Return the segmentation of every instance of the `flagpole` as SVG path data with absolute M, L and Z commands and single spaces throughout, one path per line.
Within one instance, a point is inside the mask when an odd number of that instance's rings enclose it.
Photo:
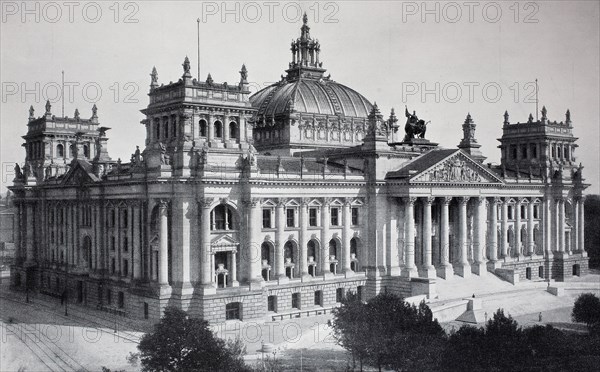
M 62 70 L 62 77 L 61 94 L 61 98 L 62 112 L 61 116 L 64 117 L 64 70 Z
M 200 18 L 198 18 L 197 21 L 197 80 L 200 81 Z
M 535 88 L 536 96 L 536 121 L 538 121 L 538 89 L 538 80 L 536 77 L 535 81 L 535 85 L 536 89 Z

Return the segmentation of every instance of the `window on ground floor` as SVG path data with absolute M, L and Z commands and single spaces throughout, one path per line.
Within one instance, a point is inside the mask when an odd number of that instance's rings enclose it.
M 322 306 L 323 301 L 322 300 L 322 291 L 319 290 L 314 292 L 314 305 L 317 306 Z
M 277 311 L 277 296 L 271 295 L 272 296 L 268 296 L 268 311 L 275 312 Z
M 241 303 L 239 302 L 234 302 L 226 305 L 226 320 L 233 320 L 238 319 L 236 320 L 241 320 L 241 315 L 240 317 L 241 309 Z
M 120 291 L 118 293 L 118 306 L 119 308 L 123 308 L 124 306 L 124 292 Z
M 338 303 L 343 301 L 345 293 L 344 292 L 344 288 L 337 288 L 336 291 L 336 302 L 338 302 Z
M 292 296 L 292 308 L 295 309 L 300 309 L 300 293 L 293 293 Z

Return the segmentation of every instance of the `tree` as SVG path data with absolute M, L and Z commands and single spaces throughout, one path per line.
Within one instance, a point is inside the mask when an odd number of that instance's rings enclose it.
M 525 368 L 532 355 L 522 330 L 513 318 L 504 314 L 503 310 L 499 309 L 487 323 L 485 328 L 477 328 L 470 326 L 464 326 L 449 337 L 448 344 L 444 353 L 442 366 L 448 371 L 480 370 L 485 371 L 521 370 Z
M 579 296 L 575 302 L 572 312 L 572 320 L 576 322 L 586 323 L 586 324 L 590 330 L 598 327 L 593 327 L 599 325 L 600 321 L 600 299 L 595 295 L 591 293 L 584 293 Z
M 160 322 L 154 326 L 154 331 L 143 336 L 138 347 L 140 354 L 140 359 L 143 371 L 249 371 L 242 360 L 243 352 L 238 343 L 230 343 L 228 347 L 226 342 L 216 337 L 208 326 L 208 322 L 202 319 L 189 317 L 187 313 L 175 307 L 167 307 Z
M 443 344 L 445 333 L 437 321 L 433 319 L 432 313 L 424 302 L 417 308 L 394 295 L 384 293 L 372 298 L 366 305 L 353 297 L 343 302 L 341 307 L 334 310 L 334 334 L 339 344 L 351 352 L 353 356 L 381 370 L 384 367 L 398 371 L 407 370 L 434 370 L 438 360 L 439 351 Z

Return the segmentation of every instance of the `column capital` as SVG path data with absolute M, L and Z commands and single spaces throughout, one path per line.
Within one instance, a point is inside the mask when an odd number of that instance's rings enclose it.
M 493 199 L 493 204 L 498 205 L 502 204 L 503 202 L 502 198 L 497 196 L 494 196 Z
M 285 198 L 279 198 L 277 203 L 277 207 L 280 208 L 284 208 L 289 199 Z
M 326 207 L 330 205 L 332 201 L 332 198 L 323 198 L 323 206 Z
M 469 201 L 472 198 L 470 197 L 459 197 L 459 203 L 463 205 L 466 205 Z
M 249 202 L 251 207 L 253 208 L 260 207 L 262 202 L 262 199 L 260 198 L 251 198 L 251 200 Z
M 214 200 L 214 198 L 199 198 L 198 200 L 198 204 L 204 209 L 209 209 L 212 204 Z
M 417 197 L 403 197 L 402 199 L 404 203 L 412 205 L 417 201 Z
M 436 198 L 431 196 L 423 198 L 425 203 L 426 204 L 430 206 L 434 202 Z
M 453 197 L 450 196 L 446 196 L 442 198 L 442 203 L 445 205 L 450 205 L 448 204 L 452 201 Z
M 486 202 L 487 198 L 483 196 L 477 196 L 479 197 L 475 197 L 474 199 L 477 203 L 481 205 L 482 203 Z
M 350 207 L 352 204 L 352 198 L 345 198 L 343 203 L 345 207 Z
M 168 207 L 169 201 L 166 199 L 158 199 L 157 201 L 157 205 L 158 205 L 160 209 L 166 209 Z

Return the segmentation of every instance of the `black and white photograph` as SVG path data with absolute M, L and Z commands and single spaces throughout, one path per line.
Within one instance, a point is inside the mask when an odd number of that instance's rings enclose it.
M 230 1 L 154 0 L 41 1 L 0 0 L 0 372 L 78 371 L 127 372 L 438 371 L 597 371 L 600 359 L 600 0 L 415 1 L 385 0 Z

